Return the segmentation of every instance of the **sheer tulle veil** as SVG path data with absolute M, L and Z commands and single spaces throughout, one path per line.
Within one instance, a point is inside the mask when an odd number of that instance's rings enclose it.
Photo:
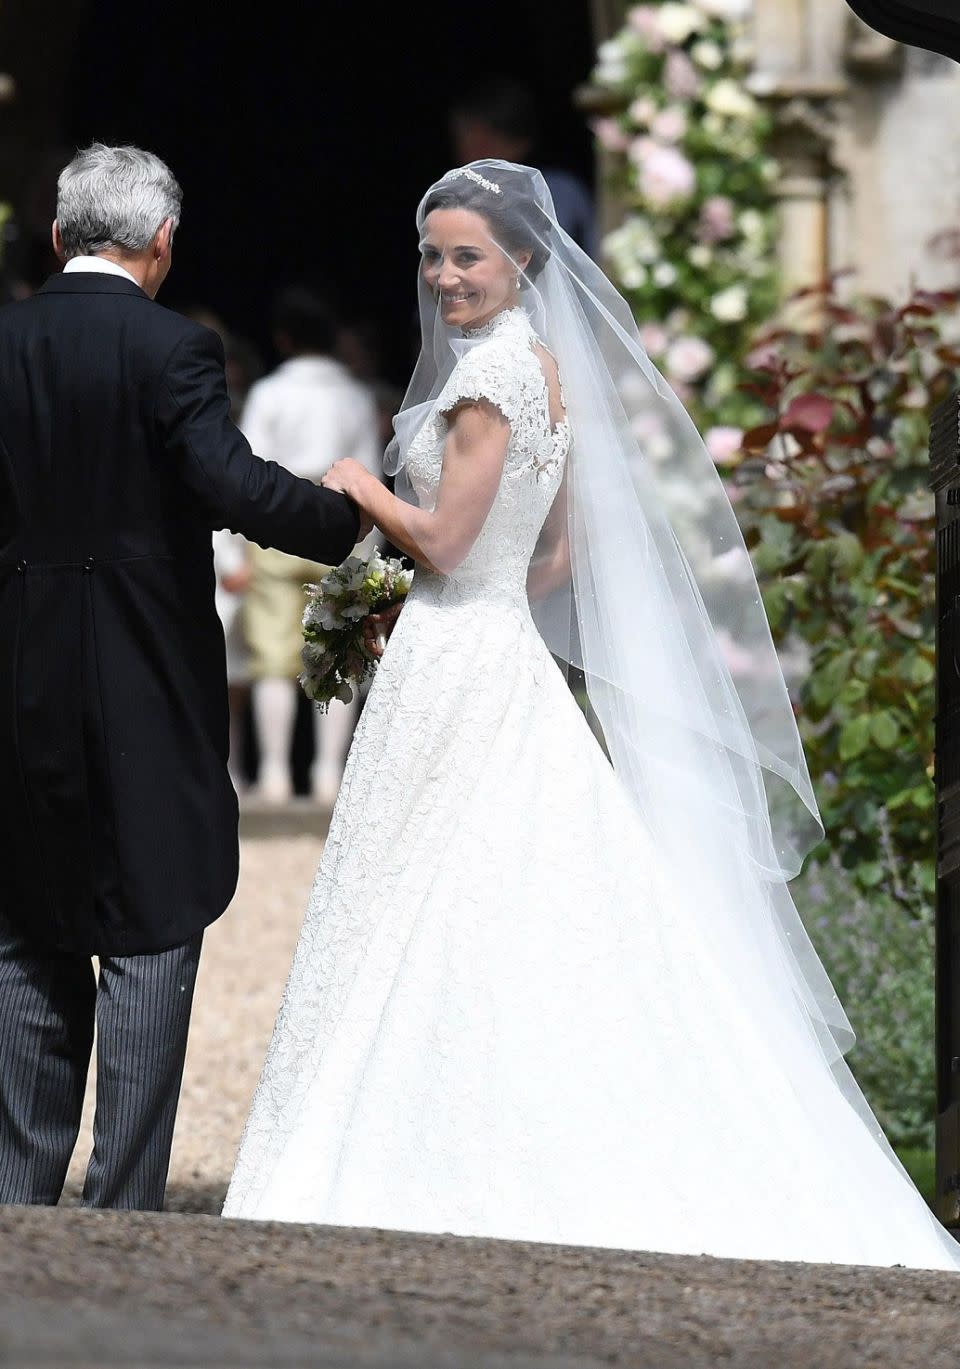
M 429 189 L 418 209 L 417 226 L 422 232 L 428 199 L 440 190 L 480 216 L 493 243 L 515 263 L 521 245 L 533 254 L 522 276 L 520 304 L 558 365 L 573 439 L 564 482 L 545 535 L 561 541 L 570 566 L 566 583 L 530 608 L 553 656 L 580 669 L 613 768 L 655 838 L 687 912 L 690 936 L 708 940 L 718 965 L 750 1008 L 763 984 L 783 986 L 849 1091 L 858 1094 L 841 1059 L 854 1034 L 802 923 L 787 885 L 823 832 L 793 710 L 747 548 L 715 465 L 683 406 L 647 356 L 629 307 L 600 269 L 559 226 L 546 182 L 537 170 L 492 159 L 453 170 Z M 387 452 L 387 470 L 397 475 L 398 494 L 414 499 L 403 473 L 406 454 L 461 355 L 480 342 L 445 325 L 421 274 L 418 283 L 423 346 Z

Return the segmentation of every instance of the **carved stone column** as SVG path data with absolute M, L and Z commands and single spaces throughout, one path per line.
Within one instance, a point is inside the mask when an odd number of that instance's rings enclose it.
M 772 152 L 781 167 L 776 189 L 779 215 L 778 254 L 783 292 L 787 294 L 825 279 L 830 270 L 830 198 L 836 171 L 833 147 L 836 103 L 847 91 L 843 60 L 848 9 L 842 0 L 755 0 L 754 24 L 755 64 L 748 82 L 751 92 L 771 105 L 775 126 Z

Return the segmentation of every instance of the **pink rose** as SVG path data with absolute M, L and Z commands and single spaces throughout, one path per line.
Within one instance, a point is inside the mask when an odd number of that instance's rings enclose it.
M 670 98 L 676 100 L 690 100 L 697 94 L 700 84 L 700 79 L 695 66 L 685 52 L 674 48 L 667 55 L 664 67 L 664 84 Z
M 733 203 L 727 196 L 715 195 L 707 198 L 702 205 L 698 230 L 698 235 L 702 241 L 713 244 L 728 239 L 733 236 L 735 229 Z
M 692 383 L 700 379 L 714 361 L 714 351 L 703 339 L 688 336 L 678 338 L 671 344 L 667 352 L 665 362 L 667 374 L 671 382 Z
M 641 342 L 648 355 L 655 357 L 664 353 L 668 345 L 668 335 L 665 329 L 658 323 L 644 323 L 639 330 Z
M 645 198 L 657 208 L 664 208 L 678 201 L 688 199 L 694 191 L 696 180 L 694 168 L 688 159 L 674 147 L 656 145 L 643 157 L 640 175 L 640 188 Z
M 615 119 L 607 117 L 592 120 L 591 126 L 593 133 L 603 148 L 611 152 L 622 153 L 626 151 L 630 143 L 629 135 L 624 131 Z
M 705 444 L 709 453 L 715 464 L 720 465 L 727 464 L 741 449 L 743 432 L 740 428 L 729 426 L 717 426 L 708 430 L 705 436 Z M 731 495 L 731 502 L 736 502 Z
M 672 107 L 663 110 L 654 117 L 651 126 L 651 130 L 656 137 L 668 143 L 676 143 L 685 136 L 687 129 L 687 118 L 682 109 Z
M 628 23 L 642 38 L 648 50 L 653 53 L 659 53 L 663 51 L 665 44 L 665 39 L 659 25 L 655 6 L 648 4 L 643 4 L 632 7 L 627 14 Z

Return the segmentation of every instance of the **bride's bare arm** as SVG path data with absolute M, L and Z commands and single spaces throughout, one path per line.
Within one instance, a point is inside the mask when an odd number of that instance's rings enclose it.
M 396 547 L 430 570 L 449 573 L 461 563 L 477 539 L 493 503 L 501 479 L 511 427 L 500 411 L 486 400 L 470 401 L 458 405 L 448 413 L 448 434 L 444 448 L 442 469 L 434 510 L 424 510 L 395 497 L 367 470 L 351 458 L 336 463 L 323 478 L 323 486 L 348 494 Z

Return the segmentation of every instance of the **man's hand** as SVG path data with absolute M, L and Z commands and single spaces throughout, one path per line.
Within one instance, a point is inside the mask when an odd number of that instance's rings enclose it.
M 364 646 L 372 657 L 379 659 L 383 656 L 386 644 L 395 626 L 403 606 L 402 602 L 394 605 L 380 613 L 368 615 L 363 621 L 362 626 Z

